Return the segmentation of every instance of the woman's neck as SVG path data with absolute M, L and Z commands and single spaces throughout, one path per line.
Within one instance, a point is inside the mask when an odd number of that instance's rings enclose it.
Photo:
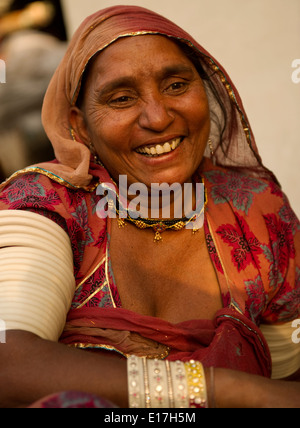
M 130 186 L 130 192 L 127 188 L 125 196 L 124 188 L 120 187 L 120 209 L 125 208 L 125 202 L 127 205 L 127 210 L 131 213 L 137 213 L 140 218 L 167 220 L 186 218 L 193 212 L 197 210 L 201 204 L 204 205 L 204 190 L 198 187 L 198 185 L 203 187 L 202 183 L 187 183 L 183 185 L 176 183 L 170 185 L 166 183 L 158 185 L 159 184 L 152 185 L 150 189 L 143 185 Z

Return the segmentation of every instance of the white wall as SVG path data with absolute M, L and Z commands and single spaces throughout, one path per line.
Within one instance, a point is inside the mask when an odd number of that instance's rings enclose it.
M 296 213 L 300 217 L 300 84 L 292 82 L 292 62 L 296 59 L 300 59 L 300 0 L 126 0 L 62 0 L 69 29 L 70 35 L 85 17 L 99 9 L 118 4 L 129 4 L 143 6 L 162 14 L 175 22 L 189 32 L 213 55 L 218 59 L 228 72 L 239 91 L 242 98 L 254 132 L 260 152 L 266 166 L 274 171 L 282 185 Z

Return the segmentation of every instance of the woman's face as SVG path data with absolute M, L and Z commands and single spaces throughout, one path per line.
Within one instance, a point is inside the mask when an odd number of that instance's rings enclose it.
M 127 175 L 128 185 L 135 183 L 145 183 L 150 189 L 151 183 L 182 183 L 190 182 L 194 173 L 201 162 L 210 132 L 210 118 L 208 101 L 202 80 L 192 63 L 174 42 L 162 36 L 145 35 L 121 39 L 108 47 L 93 62 L 86 83 L 82 109 L 73 108 L 71 112 L 71 124 L 83 141 L 88 145 L 92 142 L 102 162 L 117 182 L 120 175 Z

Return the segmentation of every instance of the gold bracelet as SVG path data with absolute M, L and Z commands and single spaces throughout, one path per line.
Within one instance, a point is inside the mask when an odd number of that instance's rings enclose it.
M 185 367 L 188 385 L 189 398 L 190 402 L 189 407 L 192 408 L 207 408 L 207 391 L 205 375 L 204 369 L 202 363 L 192 360 L 186 364 L 185 362 Z

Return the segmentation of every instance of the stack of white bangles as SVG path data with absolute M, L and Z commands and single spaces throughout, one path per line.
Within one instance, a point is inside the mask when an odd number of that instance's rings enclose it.
M 291 322 L 275 325 L 266 325 L 262 324 L 260 328 L 264 335 L 269 347 L 272 359 L 272 379 L 284 379 L 296 373 L 300 368 L 300 346 L 297 334 L 296 328 L 300 324 L 300 320 L 295 320 L 295 323 Z
M 15 210 L 0 211 L 0 319 L 5 326 L 7 330 L 21 330 L 33 333 L 44 339 L 57 341 L 62 333 L 75 290 L 75 282 L 73 270 L 73 258 L 70 240 L 65 231 L 52 221 L 40 215 L 31 212 Z

